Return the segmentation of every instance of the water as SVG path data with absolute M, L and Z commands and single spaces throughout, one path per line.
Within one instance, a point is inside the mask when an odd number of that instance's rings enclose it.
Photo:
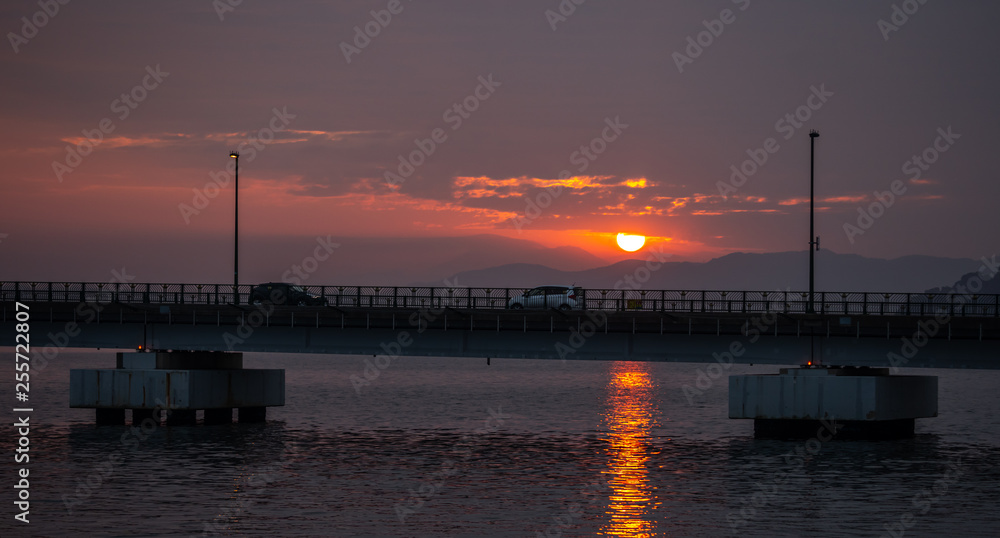
M 68 369 L 114 365 L 111 352 L 65 352 L 31 378 L 30 525 L 13 521 L 15 467 L 10 456 L 4 456 L 5 505 L 0 530 L 2 536 L 187 536 L 203 534 L 273 536 L 887 536 L 887 529 L 906 529 L 906 536 L 996 536 L 1000 517 L 1000 415 L 1000 371 L 913 370 L 940 376 L 940 417 L 918 420 L 916 438 L 902 441 L 755 441 L 751 422 L 726 419 L 727 388 L 723 378 L 690 403 L 682 387 L 694 384 L 700 364 L 514 360 L 400 358 L 357 394 L 349 376 L 364 374 L 364 357 L 248 354 L 245 367 L 285 367 L 287 406 L 269 409 L 267 424 L 157 428 L 147 435 L 121 427 L 94 427 L 92 410 L 68 409 Z M 16 440 L 7 427 L 0 438 L 1 453 L 12 456 Z M 773 373 L 772 366 L 734 366 L 730 373 Z M 14 394 L 10 376 L 3 376 L 2 395 Z

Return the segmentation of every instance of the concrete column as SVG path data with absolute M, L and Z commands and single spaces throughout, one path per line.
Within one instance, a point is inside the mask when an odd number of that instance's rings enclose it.
M 125 425 L 125 409 L 106 409 L 96 408 L 96 425 Z
M 875 421 L 861 421 L 857 420 L 831 421 L 775 419 L 754 419 L 754 433 L 756 438 L 767 439 L 807 439 L 813 437 L 820 439 L 836 438 L 841 439 L 887 440 L 908 438 L 914 436 L 915 418 Z
M 241 423 L 261 423 L 266 421 L 266 407 L 240 407 L 238 413 L 238 421 Z
M 195 425 L 197 422 L 196 415 L 197 411 L 192 409 L 172 409 L 167 415 L 166 423 L 168 426 L 187 425 Z
M 233 422 L 233 408 L 217 408 L 215 409 L 204 409 L 204 425 L 229 424 Z
M 157 409 L 154 417 L 154 410 L 148 409 L 132 409 L 132 426 L 136 427 L 140 427 L 145 419 L 150 418 L 158 427 L 160 424 L 161 412 Z

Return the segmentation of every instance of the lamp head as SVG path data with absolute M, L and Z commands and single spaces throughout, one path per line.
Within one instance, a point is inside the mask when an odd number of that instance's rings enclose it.
M 230 153 L 230 157 L 236 159 L 238 159 L 239 155 L 239 153 L 235 151 L 231 151 Z
M 809 135 L 811 138 L 815 138 L 819 137 L 819 135 L 818 131 L 814 130 L 810 130 Z

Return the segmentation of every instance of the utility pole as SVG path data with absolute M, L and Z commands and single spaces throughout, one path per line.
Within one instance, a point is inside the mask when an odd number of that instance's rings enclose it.
M 239 153 L 231 150 L 230 157 L 234 159 L 236 164 L 235 169 L 235 184 L 234 188 L 235 204 L 234 242 L 234 283 L 233 288 L 234 300 L 234 304 L 239 304 L 238 280 L 238 163 Z
M 815 235 L 814 226 L 814 183 L 815 139 L 819 137 L 819 133 L 815 130 L 810 130 L 809 134 L 810 138 L 810 217 L 809 266 L 809 298 L 807 306 L 807 313 L 815 313 L 814 304 L 814 252 L 819 250 L 819 237 Z

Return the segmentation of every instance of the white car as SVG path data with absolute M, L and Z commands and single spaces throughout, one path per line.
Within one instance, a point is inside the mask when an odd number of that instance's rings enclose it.
M 583 307 L 583 291 L 580 287 L 570 286 L 541 286 L 531 289 L 522 294 L 510 298 L 508 302 L 508 308 L 512 309 L 533 308 L 557 308 L 562 310 L 579 309 Z

